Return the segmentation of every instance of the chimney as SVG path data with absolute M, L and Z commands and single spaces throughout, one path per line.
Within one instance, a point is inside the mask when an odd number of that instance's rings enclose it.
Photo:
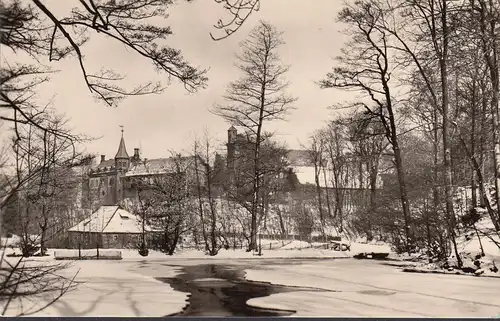
M 101 155 L 101 159 L 100 163 L 103 163 L 105 160 L 105 155 Z
M 140 156 L 139 155 L 139 148 L 134 148 L 134 158 L 135 160 L 139 160 Z

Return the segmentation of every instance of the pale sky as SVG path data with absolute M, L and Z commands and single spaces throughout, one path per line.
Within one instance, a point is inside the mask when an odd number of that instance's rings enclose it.
M 148 158 L 167 157 L 170 150 L 182 151 L 190 148 L 195 134 L 202 135 L 206 129 L 214 138 L 226 140 L 228 124 L 207 110 L 216 102 L 220 102 L 227 84 L 238 77 L 238 71 L 234 66 L 234 55 L 239 49 L 239 44 L 260 19 L 266 20 L 283 32 L 286 44 L 281 48 L 282 61 L 291 66 L 286 78 L 291 82 L 289 93 L 298 98 L 287 122 L 275 122 L 267 128 L 276 130 L 279 139 L 286 142 L 290 148 L 300 148 L 299 142 L 305 142 L 310 133 L 324 124 L 331 117 L 332 111 L 326 107 L 346 99 L 346 94 L 332 89 L 320 89 L 316 83 L 335 65 L 334 57 L 338 55 L 345 38 L 339 33 L 341 26 L 335 22 L 337 13 L 342 4 L 341 0 L 262 0 L 261 10 L 254 13 L 238 32 L 227 39 L 217 42 L 210 39 L 209 31 L 215 31 L 212 26 L 220 17 L 220 6 L 211 0 L 198 0 L 191 3 L 180 2 L 172 8 L 169 19 L 174 35 L 168 40 L 172 47 L 182 50 L 185 58 L 194 65 L 210 69 L 207 75 L 209 79 L 208 87 L 191 95 L 175 80 L 162 94 L 128 98 L 114 109 L 94 100 L 84 83 L 75 60 L 71 58 L 62 62 L 50 64 L 54 68 L 61 70 L 49 83 L 43 85 L 43 95 L 46 100 L 55 95 L 53 105 L 58 111 L 63 111 L 71 120 L 71 124 L 75 131 L 95 137 L 102 137 L 87 145 L 87 151 L 97 154 L 105 154 L 107 158 L 113 157 L 117 150 L 120 136 L 120 125 L 124 125 L 127 150 L 132 155 L 134 147 L 141 147 L 141 156 Z M 132 85 L 159 78 L 147 60 L 126 50 L 122 45 L 113 44 L 98 35 L 83 47 L 89 69 L 97 71 L 103 67 L 112 68 L 127 76 L 126 84 Z M 69 6 L 78 1 L 47 0 L 46 4 L 52 8 L 59 6 Z

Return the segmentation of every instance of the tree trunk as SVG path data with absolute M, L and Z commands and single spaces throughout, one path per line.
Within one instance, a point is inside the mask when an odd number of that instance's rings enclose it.
M 276 208 L 276 212 L 278 216 L 279 222 L 282 238 L 284 238 L 287 236 L 287 232 L 283 218 L 282 210 L 280 209 L 279 204 Z
M 264 118 L 264 112 L 266 108 L 266 100 L 267 66 L 268 52 L 265 53 L 263 65 L 263 77 L 259 94 L 260 96 L 259 116 L 257 124 L 256 139 L 254 153 L 254 176 L 252 201 L 251 220 L 251 240 L 248 251 L 257 250 L 257 216 L 261 176 L 260 167 L 260 150 L 262 135 L 262 130 Z
M 484 165 L 485 161 L 484 157 L 485 151 L 485 139 L 487 130 L 486 127 L 487 100 L 486 93 L 486 85 L 482 78 L 480 82 L 481 94 L 481 98 L 482 108 L 480 122 L 480 136 L 479 149 L 480 147 L 479 154 L 479 158 L 480 156 L 479 163 L 480 166 L 479 171 L 484 174 Z M 483 208 L 486 204 L 487 196 L 484 192 L 484 185 L 480 189 L 480 204 Z
M 328 184 L 326 170 L 327 172 L 327 169 L 325 165 L 323 168 L 323 176 L 325 187 L 326 196 L 326 200 L 327 206 L 328 216 L 331 220 L 332 217 L 331 204 L 330 198 Z
M 377 183 L 378 169 L 379 161 L 378 157 L 375 159 L 371 159 L 370 163 L 372 163 L 370 167 L 370 185 L 369 208 L 369 212 L 370 212 L 367 216 L 367 240 L 370 241 L 373 239 L 372 226 L 372 221 L 371 221 L 376 209 L 376 205 Z
M 476 76 L 474 76 L 473 81 L 472 87 L 471 118 L 471 135 L 470 139 L 471 143 L 471 152 L 474 156 L 476 153 L 476 124 L 477 92 L 477 83 Z M 472 202 L 471 207 L 476 209 L 477 203 L 477 182 L 474 168 L 472 168 L 471 173 L 471 199 Z M 477 63 L 474 65 L 477 66 Z
M 321 192 L 320 179 L 319 180 L 320 174 L 320 165 L 316 159 L 314 166 L 315 174 L 315 180 L 316 190 L 318 201 L 319 219 L 320 217 L 321 231 L 324 236 L 324 219 L 323 208 Z
M 210 231 L 211 245 L 209 248 L 209 254 L 214 257 L 218 252 L 218 247 L 216 234 L 217 218 L 217 214 L 212 193 L 212 171 L 209 164 L 209 149 L 210 147 L 207 139 L 206 150 L 206 162 L 207 160 L 206 169 L 206 187 L 208 200 L 210 209 L 211 217 Z
M 448 225 L 448 232 L 454 247 L 456 257 L 458 266 L 462 267 L 462 262 L 458 252 L 455 235 L 456 219 L 453 206 L 453 180 L 451 162 L 451 152 L 450 143 L 451 135 L 449 131 L 449 97 L 448 74 L 447 66 L 448 62 L 448 44 L 449 38 L 447 16 L 447 0 L 442 0 L 441 21 L 442 25 L 443 43 L 442 55 L 439 60 L 441 80 L 442 96 L 442 108 L 443 118 L 442 120 L 444 161 L 445 181 L 445 196 L 446 210 Z
M 364 185 L 363 187 L 363 163 L 360 159 L 358 166 L 359 176 L 359 188 L 362 189 L 363 189 Z
M 500 137 L 499 114 L 499 94 L 498 94 L 500 82 L 499 76 L 497 52 L 498 50 L 496 31 L 496 20 L 492 18 L 489 19 L 489 29 L 487 29 L 487 17 L 494 9 L 493 1 L 489 0 L 488 4 L 490 12 L 486 13 L 486 1 L 481 1 L 480 20 L 480 25 L 482 40 L 483 52 L 489 71 L 492 86 L 491 90 L 492 94 L 491 103 L 492 128 L 494 147 L 494 157 L 495 195 L 495 200 L 497 208 L 496 212 L 496 216 L 493 220 L 498 231 L 500 224 L 498 217 L 498 208 L 500 204 Z
M 197 188 L 198 208 L 201 223 L 200 223 L 204 242 L 206 251 L 209 251 L 209 245 L 208 238 L 205 226 L 205 221 L 203 205 L 202 193 L 201 186 L 201 181 L 199 171 L 199 166 L 197 154 L 197 147 L 195 144 L 195 172 Z

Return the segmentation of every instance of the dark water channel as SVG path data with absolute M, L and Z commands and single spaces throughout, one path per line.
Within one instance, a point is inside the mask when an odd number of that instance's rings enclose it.
M 319 290 L 308 288 L 301 288 L 273 285 L 268 283 L 254 282 L 245 280 L 244 276 L 244 272 L 245 267 L 239 266 L 225 266 L 213 264 L 189 266 L 183 267 L 183 273 L 172 278 L 156 278 L 161 281 L 170 284 L 174 290 L 189 293 L 188 305 L 180 312 L 169 316 L 288 316 L 293 314 L 297 311 L 277 310 L 251 307 L 246 304 L 247 300 L 254 298 L 268 296 L 272 294 L 279 293 L 297 291 L 317 291 Z

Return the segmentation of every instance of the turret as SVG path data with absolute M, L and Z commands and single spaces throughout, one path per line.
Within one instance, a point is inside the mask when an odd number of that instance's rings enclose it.
M 228 144 L 234 144 L 236 141 L 237 131 L 235 127 L 233 126 L 231 126 L 228 130 Z
M 118 170 L 128 170 L 130 162 L 130 158 L 126 150 L 126 148 L 123 133 L 124 132 L 123 127 L 122 128 L 121 133 L 122 131 L 121 139 L 120 141 L 118 150 L 115 156 L 115 165 Z

